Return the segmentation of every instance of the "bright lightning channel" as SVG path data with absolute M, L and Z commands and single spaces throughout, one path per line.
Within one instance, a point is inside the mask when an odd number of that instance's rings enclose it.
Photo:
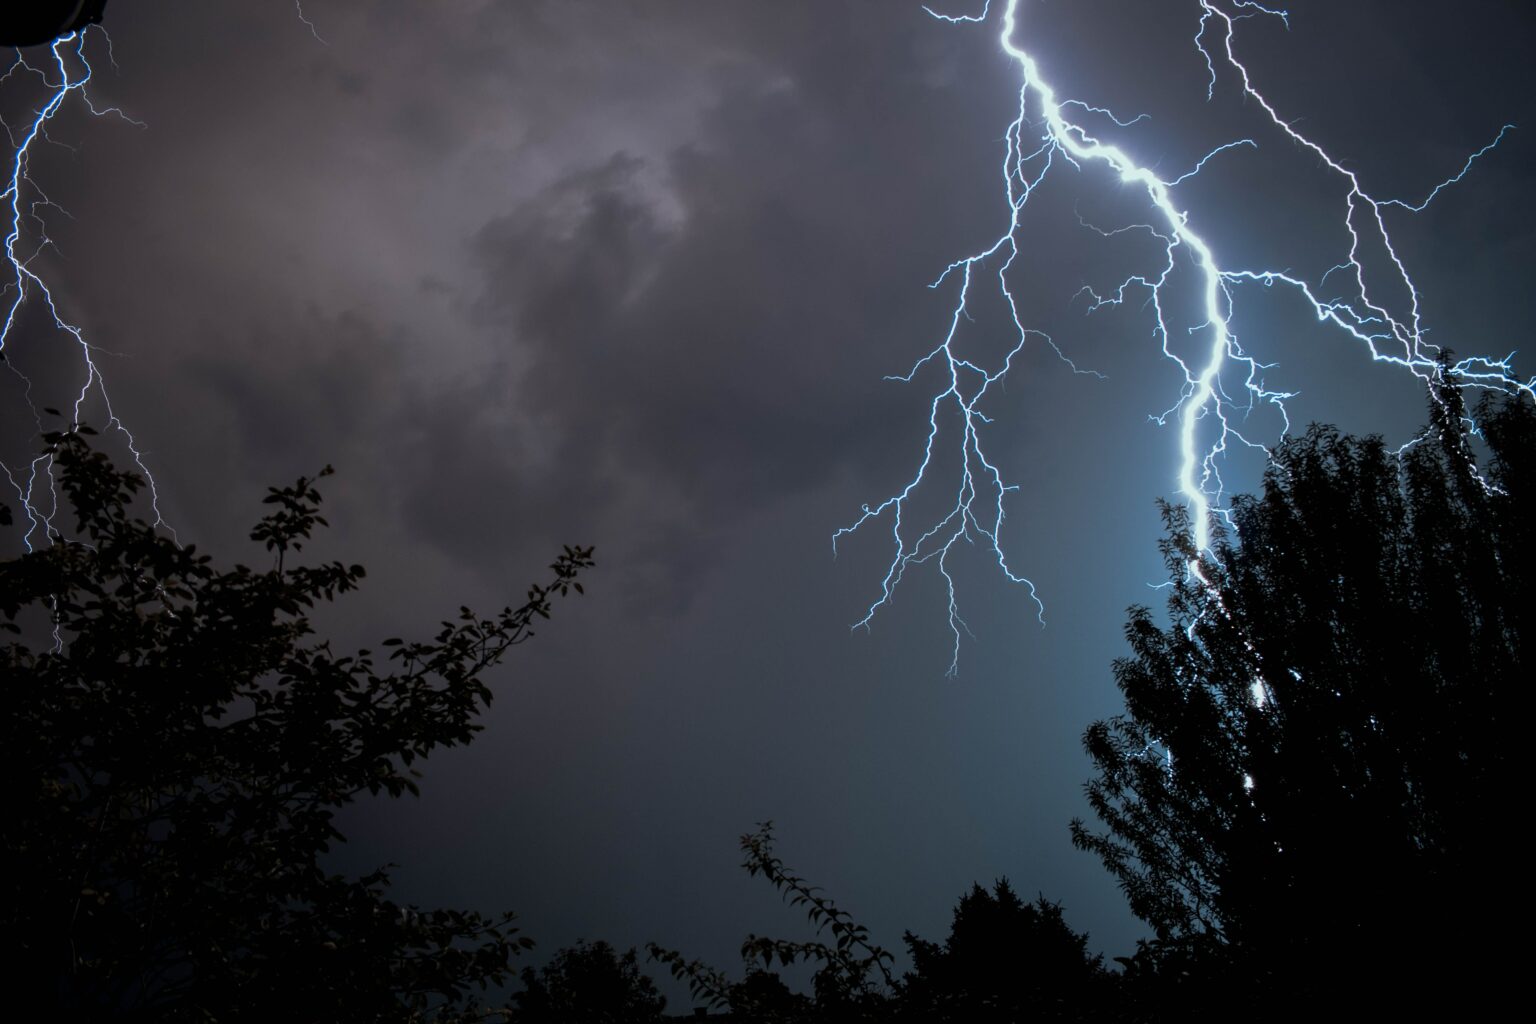
M 64 212 L 30 176 L 30 165 L 39 143 L 52 142 L 47 126 L 72 100 L 94 116 L 115 116 L 142 128 L 118 108 L 97 108 L 86 91 L 93 72 L 85 51 L 88 36 L 94 32 L 107 39 L 102 30 L 89 28 L 57 38 L 47 49 L 50 59 L 34 65 L 21 51 L 0 80 L 1 85 L 15 76 L 33 76 L 43 84 L 45 100 L 19 132 L 6 125 L 13 148 L 0 199 L 7 233 L 4 244 L 5 263 L 9 276 L 0 291 L 6 301 L 0 335 L 0 360 L 19 381 L 38 433 L 46 428 L 35 400 L 33 384 L 9 357 L 22 315 L 32 305 L 45 310 L 52 329 L 79 350 L 81 379 L 72 404 L 72 421 L 80 422 L 91 396 L 98 397 L 106 410 L 108 428 L 123 437 L 133 460 L 146 482 L 155 525 L 175 535 L 161 515 L 157 487 L 134 438 L 116 414 L 102 374 L 81 328 L 63 316 L 50 286 L 36 265 L 40 254 L 53 247 L 44 215 L 47 211 Z M 59 502 L 52 458 L 44 453 L 19 468 L 0 462 L 0 466 L 29 523 L 23 541 L 28 549 L 50 543 Z
M 984 428 L 992 422 L 982 406 L 1032 336 L 1047 343 L 1078 373 L 1050 337 L 1025 326 L 1008 274 L 1024 254 L 1022 214 L 1034 192 L 1058 164 L 1101 164 L 1145 195 L 1150 222 L 1098 233 L 1108 236 L 1127 231 L 1147 232 L 1161 243 L 1163 259 L 1104 295 L 1085 289 L 1092 310 L 1122 304 L 1132 292 L 1147 296 L 1162 353 L 1184 377 L 1176 403 L 1153 420 L 1177 425 L 1177 489 L 1189 510 L 1197 549 L 1210 551 L 1212 517 L 1223 514 L 1221 464 L 1230 446 L 1267 450 L 1241 433 L 1238 421 L 1260 403 L 1275 408 L 1288 431 L 1285 401 L 1293 394 L 1268 389 L 1261 380 L 1265 365 L 1243 350 L 1231 327 L 1237 294 L 1245 285 L 1282 286 L 1295 292 L 1320 322 L 1332 324 L 1366 347 L 1374 361 L 1395 365 L 1428 383 L 1446 377 L 1458 385 L 1536 395 L 1536 380 L 1516 379 L 1510 360 L 1478 356 L 1442 365 L 1439 348 L 1424 339 L 1419 292 L 1389 233 L 1385 212 L 1390 206 L 1419 213 L 1444 189 L 1461 181 L 1478 158 L 1493 150 L 1513 126 L 1505 124 L 1491 142 L 1471 155 L 1458 173 L 1437 185 L 1419 202 L 1375 198 L 1355 174 L 1283 118 L 1260 92 L 1233 48 L 1237 21 L 1256 16 L 1288 20 L 1287 12 L 1249 0 L 1196 0 L 1200 13 L 1194 44 L 1209 71 L 1208 100 L 1225 72 L 1235 74 L 1243 92 L 1293 144 L 1309 151 L 1341 182 L 1345 196 L 1343 223 L 1350 243 L 1337 264 L 1315 282 L 1282 270 L 1225 267 L 1176 198 L 1175 190 L 1227 150 L 1258 145 L 1250 138 L 1219 145 L 1179 177 L 1165 180 L 1119 146 L 1096 137 L 1080 115 L 1100 115 L 1122 129 L 1136 123 L 1079 100 L 1061 98 L 1042 76 L 1035 58 L 1017 43 L 1020 0 L 1005 0 L 998 41 L 1021 75 L 1017 115 L 1006 130 L 1002 177 L 1008 217 L 1004 230 L 988 248 L 950 264 L 930 287 L 958 277 L 958 294 L 945 336 L 904 374 L 888 378 L 910 383 L 924 367 L 939 367 L 943 383 L 929 403 L 927 437 L 917 469 L 905 486 L 833 534 L 833 543 L 878 519 L 888 522 L 895 550 L 874 600 L 853 628 L 868 627 L 912 566 L 933 561 L 945 583 L 953 643 L 949 674 L 956 674 L 964 624 L 948 559 L 961 541 L 982 544 L 1008 580 L 1026 587 L 1043 625 L 1043 605 L 1033 583 L 1011 567 L 1000 540 L 1007 496 L 1020 488 L 1005 481 L 983 444 Z M 962 354 L 957 343 L 962 323 L 969 320 L 974 284 L 993 260 L 1001 260 L 994 279 L 1012 320 L 1013 345 L 997 365 L 985 366 Z M 933 467 L 941 422 L 957 415 L 960 425 L 957 455 L 961 469 L 954 500 L 941 515 L 914 526 L 909 522 L 912 501 Z M 1193 357 L 1174 352 L 1165 311 L 1166 287 L 1181 264 L 1196 271 L 1203 321 L 1188 331 L 1201 340 Z M 1368 287 L 1363 249 L 1376 244 L 1386 252 L 1390 280 L 1381 288 Z M 985 23 L 992 17 L 991 0 L 978 15 L 949 15 L 924 7 L 925 12 L 947 23 Z M 1375 296 L 1392 289 L 1407 295 L 1407 314 L 1394 314 Z M 1343 297 L 1323 290 L 1328 277 L 1348 291 Z

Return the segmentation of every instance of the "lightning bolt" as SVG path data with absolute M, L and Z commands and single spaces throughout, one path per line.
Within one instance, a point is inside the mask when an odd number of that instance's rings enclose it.
M 79 354 L 79 386 L 72 400 L 72 421 L 82 422 L 88 401 L 94 396 L 103 404 L 108 429 L 124 439 L 134 463 L 146 481 L 154 525 L 174 534 L 160 513 L 158 489 L 134 437 L 117 415 L 92 347 L 79 326 L 65 318 L 56 301 L 53 289 L 37 267 L 38 257 L 53 246 L 44 213 L 68 214 L 30 177 L 29 168 L 39 142 L 50 142 L 48 124 L 73 101 L 95 117 L 114 116 L 143 128 L 117 107 L 97 108 L 86 91 L 93 72 L 85 51 L 90 28 L 57 38 L 47 49 L 50 59 L 40 65 L 31 63 L 19 49 L 15 61 L 0 79 L 1 85 L 18 76 L 30 76 L 42 83 L 43 103 L 19 132 L 5 124 L 13 149 L 0 199 L 8 232 L 4 242 L 4 264 L 9 276 L 0 290 L 5 302 L 4 322 L 0 329 L 0 359 L 19 383 L 38 433 L 44 430 L 43 418 L 34 398 L 34 384 L 16 365 L 10 351 L 29 308 L 36 307 L 52 332 L 63 335 Z M 47 544 L 54 533 L 53 517 L 60 507 L 51 456 L 44 454 L 17 468 L 0 461 L 0 467 L 29 521 L 23 541 L 30 551 L 36 543 Z
M 945 335 L 905 373 L 886 378 L 912 383 L 921 370 L 938 369 L 941 383 L 929 400 L 927 438 L 915 472 L 901 489 L 877 504 L 864 504 L 858 518 L 832 535 L 834 555 L 840 539 L 880 520 L 889 526 L 894 552 L 875 598 L 852 628 L 868 628 L 913 565 L 934 562 L 946 588 L 953 645 L 949 674 L 956 674 L 964 624 L 949 560 L 961 543 L 982 546 L 1008 580 L 1026 587 L 1042 625 L 1044 608 L 1034 584 L 1012 568 L 1000 540 L 1007 499 L 1020 485 L 1006 482 L 985 445 L 989 400 L 1031 338 L 1048 344 L 1073 372 L 1081 372 L 1045 334 L 1027 327 L 1011 284 L 1011 273 L 1028 258 L 1022 214 L 1044 179 L 1061 168 L 1100 164 L 1145 197 L 1148 222 L 1098 233 L 1144 232 L 1159 243 L 1160 259 L 1103 294 L 1085 287 L 1090 311 L 1123 304 L 1132 294 L 1146 298 L 1163 355 L 1183 378 L 1176 400 L 1153 420 L 1177 428 L 1177 491 L 1190 511 L 1198 549 L 1210 551 L 1212 519 L 1223 514 L 1221 468 L 1227 451 L 1237 445 L 1267 453 L 1266 447 L 1244 435 L 1239 424 L 1259 404 L 1274 408 L 1288 431 L 1287 392 L 1267 388 L 1262 377 L 1272 367 L 1244 351 L 1231 325 L 1240 292 L 1253 286 L 1290 289 L 1320 322 L 1333 325 L 1367 349 L 1372 360 L 1393 365 L 1427 382 L 1448 378 L 1459 386 L 1489 388 L 1536 397 L 1536 381 L 1516 378 L 1510 359 L 1479 356 L 1443 364 L 1439 348 L 1426 340 L 1420 312 L 1420 293 L 1389 231 L 1387 211 L 1420 212 L 1445 189 L 1461 181 L 1514 127 L 1503 125 L 1496 137 L 1417 202 L 1373 197 L 1354 173 L 1283 118 L 1255 85 L 1234 47 L 1238 20 L 1270 16 L 1289 24 L 1287 12 L 1249 0 L 1195 0 L 1200 12 L 1193 44 L 1209 72 L 1208 100 L 1226 75 L 1235 76 L 1243 95 L 1296 146 L 1309 151 L 1340 183 L 1347 245 L 1335 265 L 1316 281 L 1279 269 L 1226 267 L 1178 199 L 1178 188 L 1227 151 L 1259 144 L 1244 138 L 1216 147 L 1184 174 L 1166 180 L 1091 125 L 1102 119 L 1110 133 L 1137 123 L 1080 100 L 1061 98 L 1042 75 L 1034 57 L 1017 42 L 1021 0 L 1006 0 L 1000 18 L 999 43 L 1020 74 L 1017 114 L 1004 133 L 1002 180 L 1007 217 L 1003 230 L 987 248 L 949 264 L 930 288 L 956 280 L 958 293 Z M 967 355 L 960 344 L 960 329 L 969 319 L 978 279 L 992 278 L 1010 316 L 1011 348 L 991 365 Z M 935 477 L 936 447 L 952 435 L 948 456 L 960 465 L 954 498 L 940 514 L 914 522 L 914 499 Z M 1176 352 L 1168 311 L 1169 282 L 1192 277 L 1198 289 L 1201 322 L 1179 328 L 1195 341 L 1193 354 Z M 933 18 L 952 24 L 982 24 L 993 18 L 989 0 L 978 15 L 949 15 L 924 7 Z M 1368 272 L 1363 254 L 1369 247 L 1385 253 L 1385 266 Z M 1392 311 L 1380 294 L 1406 295 L 1406 310 Z
M 303 10 L 301 0 L 295 0 L 295 9 L 298 20 L 308 29 L 316 41 L 322 44 L 329 47 L 329 43 L 325 39 L 321 37 L 316 26 L 308 19 Z

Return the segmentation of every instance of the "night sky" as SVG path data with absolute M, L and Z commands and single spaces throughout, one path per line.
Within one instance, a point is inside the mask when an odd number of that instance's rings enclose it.
M 1145 263 L 1146 246 L 1093 233 L 1147 219 L 1145 202 L 1101 173 L 1063 171 L 1032 200 L 1017 286 L 1031 322 L 1092 376 L 1076 375 L 1045 345 L 1028 345 L 992 406 L 991 450 L 1014 493 L 1002 537 L 1012 565 L 1036 584 L 1047 618 L 976 549 L 952 561 L 967 636 L 953 678 L 943 579 L 917 565 L 868 631 L 849 632 L 876 596 L 892 550 L 882 526 L 831 549 L 831 534 L 910 479 L 927 429 L 927 384 L 891 382 L 944 335 L 954 292 L 926 288 L 950 261 L 987 247 L 1007 222 L 999 168 L 1019 82 L 990 25 L 943 25 L 912 2 L 332 2 L 284 3 L 114 0 L 91 55 L 97 107 L 119 106 L 142 127 L 70 106 L 30 168 L 54 202 L 37 268 L 94 346 L 117 412 L 139 440 L 178 535 L 225 559 L 261 560 L 245 537 L 266 487 L 335 464 L 324 490 L 331 529 L 312 554 L 367 565 L 368 588 L 318 619 L 339 646 L 427 632 L 464 603 L 488 612 L 518 601 L 564 542 L 597 548 L 586 590 L 499 670 L 486 730 L 470 748 L 433 755 L 420 798 L 357 807 L 336 863 L 358 871 L 393 861 L 398 899 L 517 912 L 540 957 L 581 937 L 667 945 L 731 969 L 747 932 L 804 937 L 804 919 L 738 868 L 737 836 L 772 818 L 786 862 L 821 885 L 890 948 L 906 929 L 941 939 L 960 893 L 1001 876 L 1063 902 L 1069 922 L 1114 956 L 1143 934 L 1098 861 L 1071 848 L 1066 823 L 1085 813 L 1082 729 L 1120 707 L 1110 670 L 1129 604 L 1158 602 L 1158 497 L 1174 494 L 1175 434 L 1148 419 L 1176 402 L 1178 378 L 1160 356 L 1142 297 L 1088 316 L 1080 287 L 1110 288 Z M 1536 117 L 1527 4 L 1294 0 L 1289 25 L 1257 17 L 1239 23 L 1238 49 L 1267 98 L 1384 197 L 1421 198 L 1510 122 L 1520 126 L 1424 213 L 1391 221 L 1435 341 L 1465 354 L 1521 349 L 1536 303 L 1526 276 L 1536 264 Z M 1060 93 L 1148 118 L 1113 138 L 1172 178 L 1224 141 L 1252 137 L 1178 192 L 1224 261 L 1321 272 L 1339 255 L 1339 182 L 1263 122 L 1225 73 L 1209 102 L 1194 0 L 1025 0 L 1019 37 Z M 1236 324 L 1275 387 L 1298 392 L 1290 416 L 1406 440 L 1422 416 L 1419 387 L 1275 290 L 1249 293 Z M 31 306 L 6 344 L 12 364 L 35 377 L 39 404 L 58 404 L 80 371 L 77 353 Z M 3 458 L 15 468 L 35 444 L 19 381 L 0 381 Z M 14 127 L 42 93 L 20 74 L 0 85 L 0 105 Z M 983 306 L 970 329 L 976 353 L 998 352 L 997 310 Z M 1251 489 L 1261 462 L 1231 462 L 1229 484 Z M 1281 425 L 1261 411 L 1251 436 L 1272 443 Z

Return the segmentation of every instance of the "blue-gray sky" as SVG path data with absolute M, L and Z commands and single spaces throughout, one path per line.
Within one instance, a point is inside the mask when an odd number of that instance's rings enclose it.
M 911 476 L 926 428 L 927 392 L 881 378 L 907 369 L 945 330 L 952 295 L 925 287 L 949 261 L 987 246 L 1007 217 L 998 172 L 1018 81 L 990 26 L 945 26 L 907 2 L 306 2 L 318 40 L 285 3 L 115 2 L 107 10 L 116 67 L 98 39 L 96 97 L 144 124 L 65 114 L 31 171 L 70 216 L 50 212 L 45 269 L 67 314 L 97 346 L 119 415 L 138 433 L 170 519 L 185 539 L 236 558 L 265 486 L 335 463 L 326 491 L 332 530 L 315 554 L 366 564 L 369 589 L 323 621 L 345 643 L 425 630 L 463 603 L 489 609 L 517 599 L 563 542 L 596 545 L 588 589 L 498 673 L 498 698 L 475 745 L 431 759 L 420 799 L 357 809 L 346 864 L 394 862 L 400 895 L 417 903 L 515 909 L 544 954 L 585 935 L 625 946 L 654 940 L 730 967 L 745 933 L 803 935 L 804 921 L 738 868 L 737 835 L 773 818 L 783 854 L 895 948 L 904 929 L 941 938 L 960 892 L 1000 876 L 1059 900 L 1095 949 L 1124 954 L 1141 932 L 1098 863 L 1069 846 L 1067 820 L 1084 813 L 1082 729 L 1119 706 L 1110 671 L 1128 604 L 1156 602 L 1158 497 L 1174 492 L 1175 436 L 1149 421 L 1178 397 L 1140 303 L 1087 316 L 1076 289 L 1123 279 L 1136 255 L 1079 227 L 1143 220 L 1135 195 L 1071 173 L 1036 198 L 1019 279 L 1032 322 L 1105 380 L 1076 375 L 1036 344 L 1011 373 L 992 437 L 1003 476 L 1018 484 L 1003 541 L 1046 604 L 1047 621 L 978 554 L 957 559 L 958 594 L 971 629 L 952 680 L 943 588 L 934 572 L 914 570 L 868 633 L 848 631 L 875 595 L 890 552 L 872 532 L 831 553 L 830 534 Z M 1531 14 L 1514 0 L 1451 4 L 1297 0 L 1288 25 L 1257 17 L 1240 24 L 1239 50 L 1272 102 L 1384 196 L 1420 197 L 1510 121 L 1522 126 L 1425 212 L 1395 228 L 1435 339 L 1465 354 L 1521 348 L 1533 309 Z M 1209 103 L 1194 0 L 1025 0 L 1021 38 L 1062 93 L 1150 118 L 1118 136 L 1147 165 L 1185 169 L 1220 142 L 1256 137 L 1183 193 L 1208 239 L 1229 262 L 1302 267 L 1334 251 L 1341 194 L 1308 154 L 1284 143 L 1224 76 Z M 1276 386 L 1300 391 L 1291 415 L 1407 437 L 1420 408 L 1412 377 L 1373 366 L 1280 294 L 1257 297 L 1239 326 Z M 33 330 L 10 350 L 48 382 L 71 369 L 58 337 Z M 24 449 L 16 385 L 4 384 L 7 461 Z M 20 78 L 0 86 L 11 123 L 26 106 Z

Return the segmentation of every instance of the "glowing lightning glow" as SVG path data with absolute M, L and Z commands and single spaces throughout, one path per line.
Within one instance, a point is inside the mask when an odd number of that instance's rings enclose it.
M 1536 394 L 1536 381 L 1515 379 L 1509 358 L 1474 357 L 1442 366 L 1439 349 L 1424 338 L 1419 292 L 1389 233 L 1385 212 L 1390 206 L 1420 212 L 1444 189 L 1462 180 L 1477 159 L 1496 147 L 1511 125 L 1418 203 L 1372 197 L 1355 174 L 1283 119 L 1258 90 L 1234 49 L 1236 21 L 1252 16 L 1289 17 L 1251 0 L 1195 0 L 1201 11 L 1194 43 L 1209 72 L 1209 99 L 1223 73 L 1236 74 L 1244 95 L 1296 146 L 1311 152 L 1342 183 L 1348 250 L 1325 275 L 1347 282 L 1348 296 L 1323 298 L 1323 278 L 1313 282 L 1282 270 L 1225 268 L 1175 196 L 1176 187 L 1200 173 L 1209 161 L 1234 148 L 1258 146 L 1252 138 L 1232 141 L 1211 151 L 1186 173 L 1166 181 L 1121 147 L 1096 137 L 1080 115 L 1102 115 L 1120 129 L 1135 123 L 1078 100 L 1061 99 L 1042 76 L 1034 58 L 1017 43 L 1020 0 L 1005 0 L 998 40 L 1021 74 L 1017 117 L 1007 127 L 1002 172 L 1008 218 L 1005 229 L 988 248 L 950 264 L 932 287 L 957 275 L 960 289 L 944 338 L 897 379 L 910 383 L 925 368 L 938 367 L 943 383 L 929 405 L 927 440 L 916 472 L 903 488 L 834 533 L 832 544 L 878 518 L 889 521 L 895 550 L 876 598 L 853 628 L 867 627 L 913 564 L 935 562 L 948 590 L 948 622 L 955 641 L 949 671 L 956 672 L 963 622 L 948 559 L 960 541 L 982 544 L 1008 580 L 1025 585 L 1043 619 L 1043 607 L 1033 584 L 1011 568 L 999 538 L 1006 497 L 1019 487 L 1005 482 L 983 445 L 984 428 L 993 422 L 981 407 L 1032 336 L 1042 339 L 1071 365 L 1050 338 L 1025 326 L 1008 275 L 1023 253 L 1021 212 L 1057 163 L 1102 165 L 1145 196 L 1150 222 L 1099 233 L 1145 232 L 1159 241 L 1165 258 L 1103 296 L 1087 288 L 1091 310 L 1123 303 L 1132 291 L 1147 295 L 1163 354 L 1183 375 L 1178 400 L 1155 420 L 1177 425 L 1177 489 L 1189 509 L 1198 549 L 1210 550 L 1212 516 L 1222 514 L 1221 463 L 1231 444 L 1266 450 L 1238 430 L 1239 416 L 1263 402 L 1276 409 L 1288 430 L 1284 393 L 1262 384 L 1263 365 L 1241 348 L 1231 326 L 1236 293 L 1245 285 L 1284 286 L 1296 292 L 1318 320 L 1335 325 L 1367 348 L 1373 360 L 1398 366 L 1427 382 L 1446 376 L 1459 385 Z M 972 285 L 989 261 L 1000 261 L 995 280 L 1011 317 L 1012 346 L 999 364 L 988 368 L 960 353 L 956 332 L 970 316 Z M 960 477 L 953 504 L 933 522 L 913 528 L 909 522 L 914 496 L 930 477 L 942 424 L 958 416 Z M 1175 353 L 1165 312 L 1165 288 L 1181 266 L 1195 271 L 1203 320 L 1188 330 L 1200 342 L 1193 357 Z M 1391 269 L 1387 288 L 1369 289 L 1362 250 L 1369 244 L 1384 250 Z M 1407 314 L 1395 315 L 1374 295 L 1389 288 L 1407 295 Z M 932 17 L 954 24 L 989 21 L 990 0 L 978 15 L 948 15 L 924 8 Z M 1241 405 L 1230 396 L 1241 380 Z
M 134 438 L 115 413 L 103 377 L 81 328 L 63 317 L 51 289 L 34 265 L 40 253 L 53 246 L 42 213 L 60 209 L 29 175 L 29 166 L 39 141 L 49 141 L 47 127 L 72 98 L 94 116 L 114 115 L 142 127 L 117 108 L 96 108 L 86 92 L 93 70 L 84 52 L 88 29 L 57 38 L 48 49 L 51 59 L 45 67 L 34 66 L 20 52 L 0 83 L 18 75 L 34 75 L 44 84 L 46 100 L 21 132 L 10 132 L 14 151 L 0 198 L 6 212 L 5 263 L 11 275 L 0 291 L 8 300 L 0 333 L 0 358 L 19 381 L 39 433 L 45 426 L 33 398 L 33 384 L 16 366 L 9 352 L 24 311 L 32 304 L 40 304 L 53 330 L 66 336 L 80 354 L 82 379 L 73 401 L 72 420 L 81 422 L 89 398 L 98 397 L 105 407 L 107 427 L 123 437 L 134 461 L 146 481 L 155 525 L 169 529 L 160 514 L 158 490 Z M 20 469 L 0 464 L 30 523 L 23 540 L 28 548 L 49 541 L 58 504 L 51 458 L 42 454 Z

